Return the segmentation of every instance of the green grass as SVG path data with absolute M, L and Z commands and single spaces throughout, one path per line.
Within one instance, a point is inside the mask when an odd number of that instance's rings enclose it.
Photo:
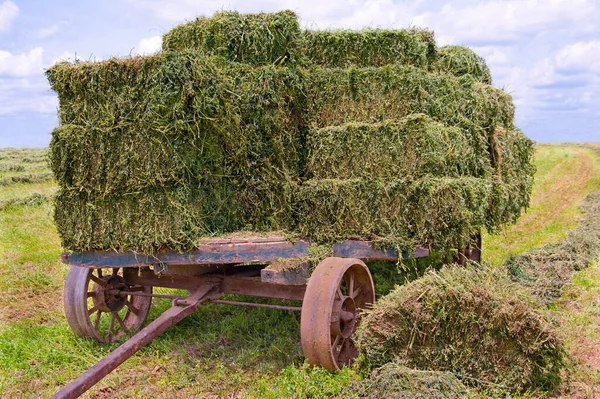
M 509 226 L 496 235 L 483 234 L 484 258 L 498 266 L 512 254 L 523 253 L 543 244 L 559 242 L 565 237 L 566 232 L 574 228 L 580 215 L 578 206 L 586 195 L 596 190 L 600 181 L 600 159 L 592 150 L 575 145 L 539 145 L 536 152 L 536 161 L 537 171 L 530 207 L 515 225 Z
M 94 387 L 85 397 L 179 397 L 320 398 L 344 397 L 343 389 L 349 382 L 362 378 L 358 370 L 346 369 L 336 374 L 306 367 L 299 342 L 299 314 L 283 311 L 243 308 L 207 303 L 194 314 L 170 329 Z M 62 311 L 62 288 L 68 267 L 59 262 L 60 244 L 52 219 L 52 207 L 49 201 L 18 202 L 35 194 L 50 198 L 56 189 L 53 180 L 39 183 L 0 186 L 0 397 L 47 398 L 115 348 L 115 344 L 104 346 L 76 336 L 69 329 Z M 545 242 L 558 241 L 576 224 L 578 201 L 599 182 L 600 160 L 591 150 L 575 146 L 539 146 L 537 163 L 538 171 L 532 206 L 517 226 L 485 239 L 486 257 L 498 263 L 509 253 L 518 253 Z M 600 347 L 600 333 L 597 322 L 600 285 L 600 263 L 578 275 L 566 299 L 556 307 L 556 313 L 569 315 L 564 332 L 581 331 L 596 345 Z M 19 171 L 0 170 L 0 177 L 7 173 L 44 172 L 44 150 L 0 150 L 0 165 L 12 163 Z M 409 273 L 402 266 L 396 270 L 372 264 L 379 295 L 389 291 L 394 285 L 417 277 L 429 264 L 425 262 Z M 170 305 L 169 300 L 156 300 L 151 311 L 151 321 Z M 592 165 L 587 180 L 579 177 L 583 158 L 588 158 Z M 580 372 L 580 379 L 600 384 L 600 376 L 585 370 Z M 576 354 L 578 339 L 575 335 L 569 344 Z M 14 201 L 3 207 L 4 201 Z

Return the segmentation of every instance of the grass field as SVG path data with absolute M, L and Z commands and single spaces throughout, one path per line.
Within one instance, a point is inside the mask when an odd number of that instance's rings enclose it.
M 68 327 L 62 309 L 62 287 L 68 267 L 58 262 L 60 243 L 52 221 L 51 197 L 56 187 L 45 164 L 45 150 L 0 150 L 0 397 L 26 398 L 49 397 L 67 382 L 73 379 L 117 346 L 103 346 L 75 336 Z M 356 370 L 346 369 L 337 374 L 305 367 L 299 341 L 299 314 L 265 309 L 251 309 L 208 304 L 154 341 L 88 392 L 85 397 L 94 398 L 116 397 L 123 398 L 135 397 L 278 398 L 335 398 L 347 383 L 360 377 Z M 578 145 L 538 146 L 536 163 L 538 169 L 531 207 L 518 223 L 497 235 L 485 237 L 485 258 L 498 265 L 511 254 L 517 254 L 545 243 L 559 241 L 576 225 L 579 214 L 578 205 L 587 193 L 600 190 L 600 157 L 592 149 Z M 582 398 L 593 394 L 600 380 L 600 358 L 594 349 L 600 346 L 600 262 L 579 273 L 554 311 L 563 321 L 562 327 L 570 352 L 585 365 L 576 373 L 576 383 L 581 385 Z M 169 300 L 156 300 L 150 315 L 151 320 L 169 306 Z M 388 280 L 394 276 L 379 277 L 375 271 L 376 280 Z

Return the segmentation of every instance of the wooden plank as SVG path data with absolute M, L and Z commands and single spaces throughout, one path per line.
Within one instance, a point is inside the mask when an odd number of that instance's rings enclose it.
M 274 265 L 269 265 L 268 267 L 261 270 L 261 281 L 267 283 L 289 285 L 305 285 L 310 275 L 310 262 L 305 260 L 298 260 L 297 264 L 293 264 L 286 268 L 284 267 L 271 267 Z
M 60 258 L 64 263 L 86 267 L 138 267 L 154 265 L 193 265 L 216 264 L 230 264 L 260 262 L 268 262 L 280 258 L 292 258 L 308 256 L 308 244 L 305 240 L 292 243 L 285 241 L 266 241 L 261 239 L 258 241 L 214 243 L 199 245 L 197 249 L 183 253 L 165 251 L 147 255 L 130 252 L 122 252 L 100 251 L 72 253 L 63 253 Z
M 399 256 L 394 249 L 379 249 L 374 247 L 372 241 L 352 240 L 348 240 L 334 245 L 333 244 L 334 255 L 339 257 L 352 258 L 356 258 L 366 260 L 393 260 L 424 257 L 429 256 L 429 251 L 424 248 L 417 248 L 414 254 L 404 253 Z

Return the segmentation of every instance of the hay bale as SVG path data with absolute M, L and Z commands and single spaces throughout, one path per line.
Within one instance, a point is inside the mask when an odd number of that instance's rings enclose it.
M 57 206 L 58 225 L 67 248 L 77 250 L 125 248 L 133 250 L 151 251 L 172 243 L 177 249 L 191 248 L 202 234 L 221 234 L 243 229 L 268 230 L 289 228 L 291 217 L 291 188 L 299 180 L 302 141 L 301 126 L 302 81 L 298 70 L 269 66 L 255 68 L 244 64 L 229 64 L 191 52 L 172 53 L 164 52 L 159 55 L 76 65 L 58 64 L 47 72 L 53 88 L 58 93 L 61 104 L 61 126 L 53 132 L 50 157 L 52 169 L 65 192 L 85 192 L 85 195 L 59 195 Z M 109 205 L 109 201 L 120 202 L 123 196 L 134 197 L 144 193 L 158 196 L 154 200 L 168 211 L 154 215 L 158 221 L 147 220 L 154 214 L 131 210 L 145 220 L 149 232 L 143 232 L 130 217 L 114 218 L 110 212 L 98 211 L 93 218 L 98 230 L 104 225 L 109 231 L 98 235 L 85 228 L 84 214 L 68 216 L 68 210 Z M 128 228 L 141 234 L 136 240 L 111 233 L 114 229 L 125 232 Z M 209 197 L 212 205 L 195 205 L 194 194 L 199 204 L 206 203 L 205 193 L 207 189 L 219 191 Z M 179 198 L 179 189 L 187 193 L 173 204 L 162 197 L 172 195 Z M 221 216 L 214 209 L 223 210 L 225 205 L 232 208 Z M 178 226 L 188 226 L 189 232 L 178 232 Z M 171 216 L 180 213 L 182 221 L 173 221 Z M 192 208 L 185 212 L 180 210 L 188 206 Z M 143 244 L 143 238 L 154 237 Z M 237 201 L 230 201 L 233 192 Z M 84 230 L 90 237 L 82 238 Z M 157 237 L 165 237 L 161 244 Z
M 60 101 L 60 125 L 53 133 L 49 159 L 61 189 L 56 206 L 56 217 L 64 247 L 73 250 L 125 249 L 148 252 L 168 247 L 187 250 L 202 236 L 226 234 L 239 230 L 282 230 L 327 244 L 354 236 L 398 246 L 424 244 L 440 249 L 460 246 L 483 225 L 491 230 L 516 218 L 528 200 L 530 168 L 524 168 L 520 156 L 529 152 L 525 138 L 514 133 L 514 109 L 510 96 L 469 76 L 458 77 L 429 70 L 436 57 L 432 32 L 422 30 L 300 31 L 296 15 L 289 11 L 272 14 L 247 14 L 220 12 L 177 27 L 164 36 L 164 52 L 152 56 L 58 65 L 48 69 L 48 78 Z M 364 67 L 326 68 L 322 65 L 370 65 Z M 303 48 L 309 54 L 305 60 L 299 55 Z M 522 150 L 517 156 L 501 153 Z
M 490 136 L 490 145 L 493 165 L 495 170 L 494 186 L 491 197 L 488 230 L 492 232 L 498 231 L 502 226 L 516 222 L 523 209 L 528 207 L 534 181 L 535 167 L 534 161 L 535 143 L 529 139 L 518 129 L 505 129 L 498 126 Z
M 380 244 L 408 250 L 418 245 L 428 246 L 445 250 L 465 246 L 472 236 L 484 226 L 491 184 L 488 180 L 469 177 L 455 178 L 442 178 L 428 176 L 417 180 L 395 180 L 383 181 L 370 179 L 322 180 L 310 180 L 303 183 L 298 189 L 294 203 L 299 235 L 317 243 L 330 243 L 350 238 L 371 239 Z
M 513 391 L 529 389 L 551 390 L 560 383 L 561 371 L 565 364 L 565 354 L 563 346 L 546 311 L 535 302 L 527 292 L 498 271 L 487 269 L 453 266 L 429 274 L 404 286 L 399 287 L 378 301 L 373 310 L 364 315 L 359 329 L 357 342 L 364 357 L 364 366 L 377 367 L 392 361 L 408 367 L 428 370 L 449 371 L 474 384 L 497 385 Z
M 212 17 L 200 17 L 195 20 L 176 27 L 163 36 L 162 51 L 179 51 L 193 49 L 207 55 L 223 56 L 227 61 L 248 63 L 257 65 L 278 64 L 295 64 L 301 55 L 298 45 L 301 32 L 297 16 L 294 12 L 288 10 L 274 13 L 241 14 L 234 11 L 223 11 L 215 13 Z
M 434 64 L 437 54 L 434 32 L 423 29 L 412 28 L 396 30 L 382 29 L 348 30 L 306 30 L 302 32 L 302 49 L 308 65 L 329 67 L 370 66 L 381 66 L 391 64 L 398 64 L 413 65 L 418 67 L 427 68 Z
M 459 177 L 463 176 L 488 177 L 492 175 L 491 160 L 486 137 L 481 134 L 470 135 L 463 129 L 446 126 L 422 114 L 414 114 L 402 119 L 377 123 L 352 123 L 318 129 L 310 129 L 307 136 L 306 178 L 311 179 L 352 179 L 356 178 L 373 179 L 418 179 L 428 174 L 440 177 Z
M 503 91 L 476 81 L 470 77 L 455 77 L 447 74 L 431 73 L 420 68 L 398 65 L 390 65 L 377 68 L 372 67 L 339 69 L 335 68 L 310 68 L 307 72 L 306 82 L 307 98 L 307 124 L 312 127 L 328 127 L 350 122 L 377 122 L 390 119 L 399 119 L 414 113 L 423 113 L 444 124 L 466 128 L 476 134 L 478 129 L 484 129 L 489 133 L 498 125 L 511 130 L 514 126 L 514 108 L 511 97 Z
M 342 396 L 354 399 L 385 399 L 389 398 L 402 399 L 461 399 L 468 396 L 468 389 L 452 373 L 432 371 L 416 370 L 392 363 L 389 363 L 373 371 L 367 379 L 350 384 Z
M 466 47 L 457 45 L 447 45 L 438 49 L 438 55 L 436 69 L 457 76 L 469 75 L 481 82 L 490 85 L 492 84 L 492 79 L 490 71 L 484 59 L 478 55 L 472 50 Z

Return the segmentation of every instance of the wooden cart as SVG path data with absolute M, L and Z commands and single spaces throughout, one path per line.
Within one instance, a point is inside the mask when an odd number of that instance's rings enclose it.
M 364 261 L 375 260 L 394 260 L 429 256 L 428 249 L 419 248 L 413 253 L 398 254 L 393 250 L 376 249 L 369 241 L 349 240 L 332 246 L 334 255 L 321 261 L 311 273 L 309 262 L 299 262 L 293 270 L 269 268 L 269 263 L 283 259 L 299 259 L 308 257 L 309 244 L 305 241 L 290 242 L 281 237 L 255 238 L 217 239 L 201 241 L 195 250 L 184 253 L 166 251 L 149 255 L 142 255 L 131 252 L 91 252 L 62 254 L 62 261 L 71 266 L 64 288 L 64 303 L 67 320 L 74 332 L 83 337 L 91 337 L 102 343 L 109 343 L 126 335 L 131 337 L 114 351 L 56 394 L 54 398 L 75 398 L 79 396 L 164 331 L 198 309 L 202 303 L 209 302 L 231 305 L 262 307 L 301 312 L 301 342 L 304 355 L 310 364 L 334 370 L 352 362 L 359 355 L 352 339 L 362 310 L 374 303 L 375 295 L 372 277 Z M 232 301 L 219 299 L 227 294 L 239 294 L 247 296 L 303 301 L 301 306 L 284 306 L 262 303 Z M 140 331 L 148 315 L 153 297 L 172 299 L 172 306 Z M 153 293 L 153 287 L 182 289 L 188 292 L 186 297 Z M 479 259 L 480 251 L 466 249 L 463 258 Z

